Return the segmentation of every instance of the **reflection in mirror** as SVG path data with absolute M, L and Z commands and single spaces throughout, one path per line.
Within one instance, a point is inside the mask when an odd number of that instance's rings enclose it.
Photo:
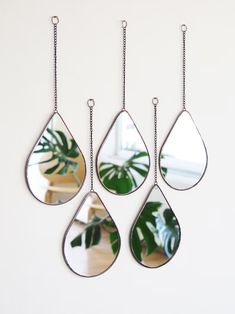
M 131 230 L 130 239 L 130 243 L 132 252 L 137 261 L 144 266 L 154 268 L 161 266 L 168 262 L 174 255 L 179 247 L 180 239 L 180 227 L 176 217 L 162 192 L 158 186 L 154 186 L 151 190 Z
M 146 146 L 140 134 L 128 112 L 124 110 L 118 114 L 113 123 L 101 146 L 97 155 L 97 169 L 99 178 L 104 187 L 112 193 L 122 195 L 131 193 L 141 186 L 148 174 L 150 161 L 149 158 L 149 154 Z
M 163 177 L 167 184 L 176 189 L 181 190 L 185 190 L 193 187 L 200 181 L 205 172 L 207 165 L 207 153 L 205 145 L 199 132 L 190 114 L 185 110 L 181 112 L 162 146 L 160 154 L 160 169 Z
M 81 205 L 78 209 L 66 232 L 64 237 L 63 250 L 64 257 L 67 264 L 72 271 L 81 276 L 90 277 L 100 275 L 112 265 L 116 259 L 120 249 L 120 238 L 118 230 L 110 215 L 96 192 L 89 192 L 85 197 Z
M 62 204 L 68 201 L 76 195 L 81 188 L 84 181 L 86 172 L 85 161 L 82 153 L 61 117 L 58 113 L 54 113 L 28 158 L 26 166 L 26 178 L 29 188 L 34 196 L 40 201 L 44 203 L 53 205 Z

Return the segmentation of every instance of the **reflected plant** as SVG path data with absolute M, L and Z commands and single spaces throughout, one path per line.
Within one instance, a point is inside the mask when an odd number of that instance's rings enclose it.
M 167 167 L 161 167 L 161 172 L 164 178 L 166 176 L 168 171 Z M 160 155 L 162 156 L 159 158 L 164 159 L 164 155 Z
M 78 147 L 74 139 L 67 139 L 66 135 L 62 131 L 58 130 L 54 130 L 47 128 L 46 130 L 48 134 L 46 137 L 45 133 L 41 138 L 41 139 L 37 146 L 38 149 L 33 152 L 37 154 L 42 153 L 51 153 L 51 157 L 46 160 L 41 161 L 36 164 L 45 164 L 55 160 L 57 161 L 56 165 L 49 168 L 43 173 L 48 174 L 54 174 L 65 175 L 69 172 L 74 175 L 78 167 L 78 163 L 72 159 L 79 157 L 79 152 Z
M 109 239 L 113 254 L 116 254 L 118 250 L 119 246 L 119 236 L 116 227 L 114 223 L 110 218 L 110 216 L 107 216 L 103 218 L 101 218 L 96 215 L 94 215 L 91 220 L 86 225 L 83 231 L 77 236 L 72 240 L 70 244 L 72 248 L 79 246 L 81 246 L 84 244 L 86 249 L 99 244 L 102 238 L 102 230 L 105 230 L 109 235 Z
M 138 186 L 135 177 L 135 173 L 137 173 L 143 177 L 147 176 L 149 168 L 149 164 L 144 163 L 138 161 L 139 158 L 148 156 L 148 153 L 145 151 L 140 151 L 133 154 L 122 166 L 112 163 L 108 162 L 104 162 L 100 163 L 99 168 L 99 175 L 103 183 L 108 189 L 112 190 L 118 194 L 123 194 L 127 193 L 131 191 Z
M 142 261 L 145 255 L 148 256 L 155 251 L 161 252 L 169 258 L 175 253 L 178 247 L 179 241 L 179 229 L 177 221 L 175 216 L 171 209 L 167 208 L 163 211 L 163 215 L 159 214 L 159 209 L 163 204 L 159 202 L 147 202 L 142 212 L 138 218 L 138 220 L 132 232 L 132 248 L 135 255 L 138 260 Z

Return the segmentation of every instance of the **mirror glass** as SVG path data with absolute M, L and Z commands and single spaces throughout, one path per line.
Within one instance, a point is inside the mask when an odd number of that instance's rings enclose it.
M 148 174 L 150 161 L 149 158 L 149 154 L 146 146 L 134 122 L 127 111 L 123 110 L 117 115 L 100 148 L 97 155 L 97 170 L 99 179 L 105 188 L 112 193 L 121 195 L 128 194 L 134 191 L 143 184 Z
M 26 168 L 26 178 L 29 188 L 34 196 L 43 203 L 55 205 L 62 204 L 68 201 L 76 195 L 81 188 L 85 178 L 86 170 L 85 161 L 82 153 L 67 127 L 61 117 L 58 113 L 54 113 L 42 133 L 31 153 L 27 161 Z
M 112 218 L 96 192 L 89 192 L 85 197 L 82 203 L 78 209 L 67 230 L 64 237 L 63 250 L 65 260 L 70 269 L 75 273 L 82 276 L 90 277 L 99 275 L 108 269 L 115 261 L 119 252 L 120 246 L 120 238 L 118 230 Z
M 139 263 L 146 267 L 155 268 L 163 265 L 169 261 L 173 257 L 177 250 L 180 242 L 180 227 L 177 219 L 175 215 L 159 187 L 155 185 L 151 190 L 131 230 L 130 239 L 132 254 Z
M 168 185 L 169 185 L 173 188 L 180 190 L 185 190 L 193 187 L 200 181 L 205 172 L 207 165 L 207 153 L 205 145 L 199 132 L 189 112 L 183 111 L 178 117 L 166 139 L 161 149 L 160 156 L 160 168 L 162 176 Z

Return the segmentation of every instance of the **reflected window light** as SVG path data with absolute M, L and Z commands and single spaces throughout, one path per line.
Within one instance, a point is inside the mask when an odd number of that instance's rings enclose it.
M 116 140 L 117 145 L 116 146 L 118 151 L 117 156 L 120 151 L 129 151 L 134 152 L 139 151 L 143 149 L 143 145 L 136 136 L 136 129 L 133 122 L 129 119 L 128 120 L 128 116 L 123 116 L 123 119 L 120 119 L 117 124 L 116 132 L 116 136 L 117 142 Z

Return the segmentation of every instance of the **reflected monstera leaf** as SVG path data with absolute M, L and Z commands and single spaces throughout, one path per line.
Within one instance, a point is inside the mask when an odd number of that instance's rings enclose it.
M 116 259 L 120 249 L 120 238 L 118 230 L 112 218 L 96 192 L 89 192 L 85 197 L 68 227 L 64 237 L 63 246 L 63 252 L 66 263 L 73 272 L 81 276 L 90 277 L 99 275 L 108 269 L 113 264 Z
M 136 173 L 141 176 L 145 178 L 147 176 L 149 168 L 149 164 L 139 162 L 138 159 L 149 155 L 144 151 L 142 152 L 137 152 L 122 165 L 121 166 L 116 164 L 108 163 L 100 163 L 99 170 L 99 175 L 103 183 L 108 189 L 113 191 L 119 194 L 126 194 L 137 188 L 138 186 L 137 182 L 135 178 L 136 177 Z
M 67 139 L 66 135 L 62 131 L 58 130 L 54 130 L 47 128 L 45 132 L 37 146 L 38 150 L 33 151 L 33 153 L 46 153 L 51 152 L 51 157 L 46 160 L 40 161 L 36 164 L 48 164 L 49 168 L 45 170 L 44 174 L 50 174 L 54 173 L 64 175 L 69 172 L 71 173 L 75 173 L 78 167 L 78 162 L 74 161 L 79 155 L 79 150 L 77 144 L 74 139 Z M 56 165 L 50 168 L 50 162 L 54 160 L 56 161 Z M 57 169 L 60 168 L 60 170 Z
M 29 187 L 33 195 L 42 202 L 53 205 L 65 203 L 78 193 L 84 181 L 86 172 L 85 161 L 82 153 L 59 113 L 54 113 L 42 133 L 31 153 L 27 161 L 26 170 L 26 179 Z
M 134 191 L 142 185 L 148 175 L 150 162 L 148 150 L 134 122 L 128 112 L 124 110 L 122 110 L 115 119 L 102 144 L 97 155 L 97 163 L 98 177 L 105 188 L 112 193 L 120 195 L 128 194 Z
M 109 236 L 110 244 L 112 248 L 113 254 L 116 254 L 119 248 L 118 241 L 119 243 L 119 235 L 116 229 L 116 226 L 111 218 L 107 213 L 106 217 L 102 218 L 94 214 L 91 219 L 92 220 L 88 221 L 85 227 L 71 242 L 71 247 L 73 248 L 77 246 L 81 246 L 85 245 L 86 249 L 87 249 L 95 245 L 99 245 L 102 239 L 102 230 L 106 230 L 109 234 Z
M 131 230 L 130 240 L 132 253 L 138 262 L 143 265 L 149 267 L 158 267 L 164 264 L 170 260 L 176 252 L 178 248 L 180 240 L 180 227 L 176 217 L 167 201 L 158 186 L 154 186 L 151 190 Z
M 206 148 L 202 138 L 189 112 L 184 109 L 179 115 L 162 146 L 160 154 L 160 169 L 163 178 L 168 185 L 178 190 L 186 190 L 192 188 L 201 180 L 206 170 L 208 158 Z M 164 172 L 166 168 L 168 172 Z

